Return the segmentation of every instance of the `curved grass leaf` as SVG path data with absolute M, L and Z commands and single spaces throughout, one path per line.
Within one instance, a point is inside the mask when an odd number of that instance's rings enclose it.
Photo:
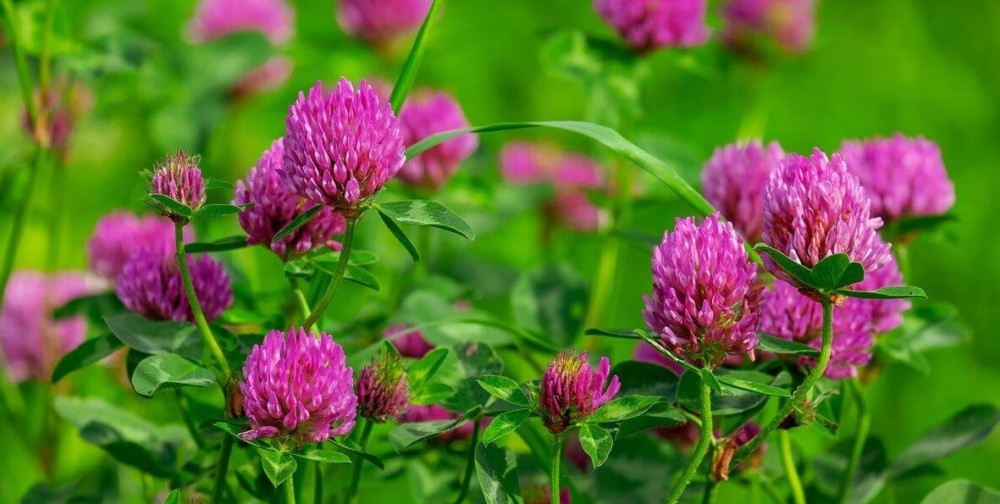
M 760 333 L 758 335 L 758 344 L 756 349 L 762 351 L 779 354 L 788 354 L 801 355 L 813 357 L 818 357 L 821 351 L 805 344 L 768 335 Z
M 482 436 L 482 443 L 491 443 L 501 438 L 514 431 L 530 417 L 531 411 L 527 409 L 517 409 L 519 410 L 508 411 L 496 416 L 485 430 Z
M 444 0 L 433 0 L 429 10 L 415 38 L 409 54 L 403 66 L 402 70 L 393 87 L 390 97 L 390 103 L 394 114 L 398 115 L 412 86 L 416 79 L 416 75 L 425 50 L 430 26 Z
M 185 252 L 192 253 L 215 252 L 234 250 L 249 247 L 246 236 L 235 235 L 223 238 L 210 242 L 196 242 L 185 245 Z
M 116 337 L 110 334 L 103 334 L 86 340 L 73 350 L 62 357 L 53 370 L 52 382 L 56 383 L 68 374 L 101 360 L 123 346 L 122 342 Z
M 849 297 L 865 299 L 906 299 L 911 298 L 924 299 L 928 296 L 921 288 L 912 286 L 890 286 L 883 287 L 873 291 L 859 291 L 844 289 L 839 289 L 834 292 Z
M 613 440 L 609 432 L 605 429 L 599 426 L 591 424 L 585 424 L 581 426 L 579 433 L 579 440 L 582 447 L 585 452 L 589 457 L 594 468 L 600 467 L 607 459 L 611 451 L 613 444 Z
M 382 216 L 387 217 L 396 222 L 439 228 L 459 235 L 471 240 L 475 238 L 475 233 L 469 225 L 460 217 L 442 204 L 427 200 L 404 200 L 378 204 L 376 208 Z
M 379 209 L 378 213 L 383 223 L 390 232 L 409 254 L 414 262 L 420 262 L 420 256 L 418 251 L 412 242 L 405 233 L 393 220 L 393 219 L 380 210 Z
M 307 223 L 318 213 L 322 210 L 323 205 L 315 205 L 298 216 L 278 231 L 272 239 L 272 243 L 277 242 Z
M 175 354 L 157 354 L 143 359 L 138 365 L 132 375 L 132 385 L 136 392 L 143 396 L 150 397 L 156 392 L 164 388 L 171 388 L 188 386 L 201 387 L 208 387 L 217 383 L 216 378 L 210 370 Z

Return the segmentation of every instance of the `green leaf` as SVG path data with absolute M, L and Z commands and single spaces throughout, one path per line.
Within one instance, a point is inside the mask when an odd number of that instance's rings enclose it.
M 233 190 L 234 186 L 233 184 L 225 180 L 219 179 L 210 178 L 205 181 L 205 190 Z
M 588 423 L 596 423 L 619 422 L 640 416 L 663 399 L 661 397 L 638 395 L 628 395 L 614 398 L 597 409 L 586 421 Z
M 933 231 L 945 224 L 953 221 L 957 221 L 957 217 L 953 214 L 946 214 L 944 215 L 931 215 L 902 217 L 896 220 L 888 226 L 889 230 L 896 236 L 900 236 L 925 231 Z
M 984 441 L 1000 421 L 1000 409 L 993 405 L 980 404 L 971 406 L 958 413 L 943 424 L 927 433 L 902 453 L 888 471 L 891 476 L 899 475 L 918 466 L 936 461 L 951 454 Z
M 159 194 L 150 194 L 149 197 L 153 207 L 165 210 L 172 214 L 189 219 L 194 215 L 192 208 L 165 195 Z
M 545 335 L 561 346 L 570 345 L 583 326 L 586 314 L 589 295 L 586 280 L 566 264 L 552 264 L 522 275 L 511 290 L 511 304 L 517 325 L 533 330 Z
M 272 243 L 278 242 L 286 236 L 307 223 L 318 213 L 322 210 L 323 205 L 316 205 L 308 209 L 279 230 L 272 239 Z
M 298 457 L 323 463 L 332 463 L 336 464 L 345 463 L 349 464 L 352 463 L 350 457 L 343 453 L 338 451 L 332 450 L 313 448 L 306 448 L 300 451 L 291 453 L 291 455 Z
M 489 443 L 482 443 L 475 447 L 475 459 L 477 478 L 482 492 L 487 504 L 523 504 L 523 500 L 520 494 L 520 484 L 516 456 L 511 450 Z
M 408 381 L 412 389 L 419 388 L 430 381 L 441 367 L 450 352 L 449 348 L 435 348 L 426 354 L 420 359 L 411 364 L 408 371 Z
M 396 222 L 439 228 L 459 235 L 471 240 L 475 238 L 475 234 L 471 227 L 459 216 L 440 203 L 427 200 L 404 200 L 378 204 L 376 208 L 383 215 Z
M 389 438 L 391 444 L 398 453 L 413 445 L 430 437 L 453 430 L 465 423 L 479 410 L 477 408 L 467 412 L 459 418 L 452 420 L 442 420 L 403 424 L 398 426 L 390 433 Z
M 700 370 L 701 378 L 708 386 L 711 390 L 717 394 L 723 394 L 723 390 L 718 380 L 711 370 L 706 368 Z
M 420 262 L 420 257 L 419 252 L 403 230 L 395 223 L 391 217 L 384 213 L 383 213 L 381 209 L 377 212 L 385 226 L 396 239 L 406 250 L 409 254 L 414 262 Z
M 182 504 L 182 493 L 180 489 L 174 489 L 167 495 L 162 504 Z
M 637 335 L 633 329 L 611 329 L 589 328 L 585 330 L 585 335 L 590 335 L 603 336 L 615 338 L 638 340 L 643 339 Z
M 819 350 L 805 344 L 768 335 L 762 333 L 758 333 L 758 341 L 757 350 L 778 354 L 786 354 L 801 355 L 813 357 L 818 357 L 820 353 Z
M 865 299 L 904 299 L 911 298 L 926 299 L 926 294 L 921 288 L 912 286 L 887 286 L 871 291 L 859 291 L 844 289 L 839 289 L 834 292 L 849 297 Z
M 199 219 L 210 219 L 239 214 L 243 210 L 252 206 L 252 202 L 248 204 L 239 206 L 230 204 L 205 204 L 194 213 L 194 218 Z
M 784 397 L 791 397 L 790 392 L 782 388 L 776 387 L 763 383 L 731 377 L 721 376 L 717 379 L 720 383 L 739 389 L 749 391 L 771 396 Z
M 982 487 L 968 480 L 954 480 L 945 483 L 937 487 L 922 500 L 922 504 L 1000 504 L 1000 493 L 990 489 Z
M 613 440 L 609 432 L 602 427 L 588 423 L 581 426 L 579 433 L 579 440 L 584 451 L 590 458 L 592 466 L 596 468 L 601 466 L 607 460 L 612 448 Z
M 196 242 L 185 245 L 185 252 L 192 253 L 217 252 L 234 250 L 248 247 L 247 236 L 237 235 L 223 238 L 210 242 Z
M 790 258 L 780 251 L 762 243 L 754 245 L 754 249 L 766 253 L 775 263 L 779 267 L 793 278 L 805 286 L 817 287 L 819 283 L 815 278 L 813 272 L 808 268 Z
M 440 403 L 452 397 L 455 393 L 455 389 L 450 386 L 443 383 L 430 383 L 424 385 L 418 389 L 411 389 L 410 394 L 410 403 L 416 405 L 427 405 Z
M 111 334 L 103 334 L 84 341 L 79 346 L 62 357 L 55 367 L 52 376 L 52 382 L 56 383 L 69 374 L 77 370 L 99 361 L 123 346 L 120 340 Z
M 467 411 L 484 405 L 491 397 L 476 381 L 479 377 L 487 375 L 499 375 L 503 373 L 503 363 L 491 347 L 483 343 L 456 345 L 453 349 L 463 373 L 465 379 L 458 382 L 456 392 L 443 406 L 456 411 Z
M 245 443 L 263 450 L 271 450 L 272 448 L 267 444 L 258 440 L 246 440 L 241 437 L 240 434 L 248 429 L 246 425 L 240 426 L 235 424 L 222 421 L 212 423 L 214 426 L 243 443 Z
M 588 137 L 599 142 L 618 154 L 630 160 L 659 180 L 702 215 L 710 215 L 714 210 L 710 203 L 681 177 L 675 169 L 627 140 L 611 128 L 590 123 L 571 121 L 547 121 L 543 122 L 504 123 L 443 132 L 432 135 L 410 146 L 405 153 L 408 159 L 448 140 L 467 133 L 481 133 L 542 127 L 572 132 Z
M 190 386 L 199 387 L 208 387 L 218 383 L 210 370 L 175 354 L 157 354 L 142 360 L 136 368 L 132 376 L 132 385 L 136 392 L 143 396 L 150 397 L 160 389 Z
M 356 457 L 359 457 L 367 461 L 381 470 L 385 470 L 385 465 L 381 458 L 369 452 L 362 450 L 358 444 L 346 438 L 339 440 L 329 440 L 328 442 L 347 452 Z
M 261 453 L 261 462 L 263 470 L 275 488 L 277 488 L 289 477 L 296 471 L 297 464 L 293 457 L 287 453 L 266 450 Z
M 753 392 L 736 389 L 729 389 L 727 395 L 713 394 L 711 399 L 713 414 L 717 416 L 727 416 L 738 415 L 763 405 L 768 396 Z M 700 410 L 699 385 L 699 373 L 686 372 L 681 376 L 676 399 L 679 405 L 693 411 Z M 720 378 L 724 376 L 774 385 L 780 383 L 778 378 L 774 378 L 762 372 L 746 370 L 724 370 L 720 369 L 717 374 Z
M 103 320 L 103 315 L 121 307 L 121 303 L 114 292 L 105 292 L 97 294 L 77 297 L 69 301 L 54 311 L 53 316 L 56 320 L 60 320 L 74 316 L 87 315 L 94 320 Z
M 864 267 L 859 263 L 851 262 L 847 254 L 842 253 L 838 253 L 825 258 L 815 265 L 812 270 L 813 277 L 816 282 L 813 286 L 825 291 L 841 288 L 864 280 Z
M 380 285 L 377 279 L 373 275 L 363 268 L 349 263 L 344 274 L 344 279 L 378 292 L 380 289 Z
M 175 353 L 192 360 L 197 360 L 203 358 L 203 344 L 195 326 L 189 323 L 169 321 L 151 321 L 131 313 L 127 313 L 105 317 L 105 322 L 111 332 L 127 346 L 140 352 L 151 354 Z
M 629 395 L 654 396 L 664 399 L 671 399 L 675 397 L 679 379 L 677 375 L 665 367 L 661 365 L 637 361 L 625 361 L 615 366 L 611 372 L 611 376 L 618 376 L 621 384 L 619 395 L 624 396 Z
M 527 398 L 521 390 L 519 385 L 513 380 L 504 376 L 489 375 L 481 377 L 477 380 L 480 386 L 492 396 L 510 403 L 527 407 L 531 406 Z
M 524 422 L 530 417 L 531 411 L 527 409 L 517 409 L 519 410 L 508 411 L 496 416 L 485 430 L 482 437 L 482 443 L 491 443 L 501 438 L 514 431 Z
M 399 76 L 394 84 L 390 98 L 390 102 L 394 114 L 398 115 L 415 80 L 419 66 L 426 48 L 429 28 L 444 0 L 433 0 L 429 10 L 418 31 Z M 407 155 L 408 159 L 413 157 Z

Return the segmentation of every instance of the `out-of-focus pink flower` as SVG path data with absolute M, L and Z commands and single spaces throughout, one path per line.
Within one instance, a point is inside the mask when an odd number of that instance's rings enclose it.
M 435 347 L 427 341 L 419 330 L 412 329 L 404 324 L 398 324 L 388 327 L 384 332 L 384 338 L 390 341 L 395 345 L 401 356 L 405 357 L 418 359 L 423 357 Z
M 175 253 L 175 234 L 174 223 L 166 218 L 151 215 L 140 217 L 125 211 L 115 211 L 103 217 L 99 220 L 87 245 L 88 257 L 90 268 L 93 272 L 109 280 L 115 280 L 122 270 L 126 261 L 140 249 L 151 249 L 162 250 L 165 256 Z M 185 243 L 192 240 L 194 235 L 193 230 L 187 226 L 184 230 Z
M 117 296 L 128 309 L 152 320 L 195 321 L 185 290 L 176 256 L 164 254 L 162 250 L 152 249 L 142 249 L 133 254 L 125 264 L 116 281 Z M 187 259 L 194 289 L 207 320 L 216 320 L 233 302 L 233 293 L 230 279 L 221 262 L 216 261 L 206 254 L 198 257 L 188 255 Z
M 399 423 L 416 423 L 440 420 L 453 420 L 459 418 L 461 415 L 438 405 L 411 405 L 399 418 Z M 458 440 L 465 440 L 471 438 L 474 425 L 472 419 L 449 431 L 438 434 L 435 438 L 442 442 L 448 442 Z M 480 428 L 485 428 L 492 420 L 492 418 L 483 418 L 480 422 Z
M 728 0 L 722 7 L 723 26 L 722 35 L 723 43 L 732 48 L 741 49 L 753 43 L 754 39 L 761 38 L 771 39 L 784 51 L 796 53 L 806 50 L 811 42 L 814 34 L 816 0 Z
M 716 149 L 711 158 L 705 165 L 702 175 L 703 191 L 706 197 L 733 226 L 751 243 L 759 243 L 763 230 L 763 191 L 771 172 L 777 168 L 785 153 L 775 141 L 765 147 L 760 141 L 736 142 Z
M 414 32 L 419 28 L 431 7 L 432 0 L 338 0 L 337 5 L 337 19 L 344 31 L 352 36 L 379 46 L 385 45 Z
M 11 276 L 3 296 L 3 307 L 0 313 L 0 347 L 7 373 L 12 381 L 19 382 L 27 380 L 49 381 L 55 364 L 65 354 L 83 342 L 86 334 L 86 323 L 83 318 L 77 317 L 56 321 L 53 317 L 53 312 L 70 300 L 88 294 L 89 290 L 84 275 L 76 273 L 67 273 L 48 276 L 38 272 L 28 271 L 18 271 Z
M 468 128 L 469 124 L 458 102 L 444 91 L 422 91 L 416 93 L 403 104 L 399 118 L 405 145 L 409 146 L 433 134 L 453 130 Z M 400 180 L 410 185 L 437 191 L 450 179 L 462 162 L 472 154 L 478 146 L 478 136 L 471 134 L 465 134 L 442 143 L 407 161 L 397 175 Z
M 291 443 L 295 448 L 307 442 L 320 443 L 330 438 L 347 434 L 354 428 L 357 400 L 353 388 L 353 370 L 346 365 L 344 351 L 329 334 L 321 333 L 317 336 L 302 329 L 290 329 L 287 334 L 277 330 L 269 332 L 261 345 L 254 346 L 243 368 L 244 380 L 238 385 L 243 396 L 243 410 L 250 423 L 250 429 L 240 435 L 245 439 L 274 438 L 280 443 Z
M 597 12 L 636 52 L 643 53 L 663 47 L 674 46 L 698 46 L 708 39 L 710 32 L 705 22 L 707 7 L 705 0 L 595 0 L 594 5 Z
M 551 486 L 547 485 L 540 485 L 534 484 L 523 487 L 522 493 L 524 504 L 550 504 L 551 500 Z M 561 488 L 559 491 L 559 504 L 572 504 L 569 488 Z

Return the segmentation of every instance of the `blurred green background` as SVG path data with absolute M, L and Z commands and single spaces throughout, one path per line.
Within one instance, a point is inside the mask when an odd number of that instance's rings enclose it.
M 943 2 L 936 0 L 819 1 L 816 42 L 808 53 L 752 63 L 725 53 L 714 38 L 705 48 L 656 52 L 643 63 L 648 73 L 640 88 L 642 112 L 625 136 L 667 143 L 690 179 L 715 147 L 749 134 L 780 142 L 786 151 L 835 150 L 843 139 L 902 133 L 925 136 L 939 144 L 958 196 L 946 238 L 920 238 L 911 247 L 913 274 L 907 282 L 923 287 L 932 300 L 955 303 L 975 337 L 963 346 L 931 353 L 929 375 L 900 365 L 888 367 L 873 387 L 874 435 L 882 438 L 893 457 L 923 432 L 971 403 L 1000 400 L 1000 339 L 994 336 L 1000 287 L 1000 252 L 991 222 L 1000 211 L 1000 64 L 1000 1 Z M 177 145 L 199 150 L 208 175 L 233 180 L 241 177 L 268 145 L 284 132 L 284 114 L 298 92 L 320 79 L 330 83 L 341 76 L 395 78 L 405 53 L 385 58 L 345 36 L 335 22 L 332 1 L 296 1 L 296 35 L 281 51 L 294 59 L 291 81 L 274 91 L 235 102 L 211 91 L 202 94 L 204 71 L 225 63 L 225 53 L 198 49 L 184 42 L 184 24 L 194 8 L 194 1 L 60 1 L 56 25 L 68 52 L 57 56 L 57 69 L 88 68 L 96 54 L 116 53 L 129 69 L 80 79 L 93 96 L 93 108 L 78 120 L 64 173 L 68 190 L 65 198 L 37 197 L 17 262 L 19 267 L 43 268 L 49 235 L 45 218 L 53 208 L 65 213 L 58 263 L 62 269 L 86 268 L 84 244 L 98 218 L 115 207 L 142 209 L 140 171 Z M 589 104 L 582 86 L 553 71 L 541 55 L 547 38 L 559 31 L 583 31 L 611 37 L 586 0 L 509 0 L 499 2 L 449 1 L 433 31 L 417 83 L 449 90 L 459 100 L 472 124 L 528 120 L 587 119 Z M 538 220 L 526 210 L 509 222 L 488 226 L 470 246 L 455 241 L 449 252 L 459 258 L 453 272 L 462 276 L 465 257 L 483 258 L 502 272 L 543 263 L 534 239 Z M 606 152 L 582 140 L 544 132 L 484 134 L 480 150 L 444 196 L 457 209 L 492 205 L 479 184 L 496 179 L 496 153 L 511 138 L 548 138 L 607 160 Z M 994 434 L 986 443 L 940 461 L 947 474 L 900 483 L 892 490 L 897 502 L 915 502 L 943 480 L 961 477 L 1000 488 L 1000 434 Z M 21 106 L 11 53 L 0 45 L 0 169 L 9 174 L 23 167 L 31 147 L 20 128 Z M 622 245 L 619 287 L 604 327 L 640 326 L 641 295 L 649 288 L 648 252 Z M 12 501 L 38 477 L 37 469 L 18 462 L 18 450 L 4 451 L 0 465 L 0 501 Z M 635 227 L 657 235 L 685 210 L 679 203 L 661 202 L 637 207 Z M 561 253 L 588 277 L 596 262 L 597 237 L 564 234 Z M 261 251 L 236 253 L 239 262 L 273 274 L 277 263 Z M 386 237 L 369 236 L 365 248 L 387 251 L 401 265 L 404 257 Z M 482 303 L 498 305 L 509 283 L 488 284 L 481 286 Z M 3 237 L 10 224 L 9 204 L 0 203 Z M 342 313 L 368 294 L 352 289 Z M 234 230 L 221 228 L 201 230 L 203 236 L 225 236 Z M 88 464 L 78 460 L 65 463 L 67 475 Z M 717 2 L 712 2 L 710 24 L 718 28 Z M 127 398 L 124 391 L 88 392 Z M 628 357 L 623 343 L 615 349 L 619 360 Z

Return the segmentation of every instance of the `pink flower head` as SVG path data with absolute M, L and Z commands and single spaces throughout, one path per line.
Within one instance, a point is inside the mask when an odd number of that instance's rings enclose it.
M 816 148 L 810 158 L 792 153 L 783 159 L 778 169 L 772 172 L 764 190 L 764 216 L 763 241 L 804 266 L 811 268 L 830 255 L 845 253 L 852 261 L 861 263 L 868 275 L 890 262 L 890 246 L 879 239 L 878 230 L 882 224 L 881 218 L 870 216 L 870 202 L 857 178 L 848 172 L 847 167 L 840 155 L 836 154 L 830 159 Z M 776 265 L 769 257 L 764 257 L 765 263 L 770 271 L 783 280 L 794 283 L 793 279 Z
M 511 184 L 522 185 L 550 181 L 554 179 L 558 164 L 563 154 L 551 146 L 517 141 L 505 144 L 500 153 L 499 164 L 504 179 Z
M 410 34 L 419 28 L 431 7 L 432 0 L 339 0 L 337 4 L 337 19 L 343 30 L 352 36 L 377 45 L 383 45 Z
M 406 411 L 409 401 L 409 390 L 406 370 L 401 357 L 393 351 L 383 351 L 369 365 L 362 369 L 357 383 L 358 415 L 376 422 L 382 423 L 398 417 Z
M 116 287 L 117 296 L 128 309 L 152 320 L 169 320 L 195 322 L 186 294 L 176 256 L 164 254 L 162 250 L 152 249 L 142 249 L 133 254 L 125 264 L 117 278 Z M 208 322 L 217 318 L 233 303 L 233 293 L 229 277 L 221 263 L 206 255 L 198 257 L 188 256 L 187 260 L 195 292 Z
M 705 21 L 707 8 L 705 0 L 595 0 L 594 6 L 597 12 L 636 52 L 643 53 L 666 46 L 696 46 L 706 41 L 710 33 Z
M 265 61 L 262 65 L 250 70 L 238 81 L 233 89 L 233 95 L 237 97 L 244 97 L 278 88 L 288 80 L 293 70 L 292 60 L 284 56 L 273 56 Z
M 78 112 L 80 107 L 74 99 L 79 90 L 72 88 L 66 93 L 62 88 L 66 86 L 60 82 L 43 97 L 37 89 L 34 95 L 37 113 L 42 117 L 41 124 L 46 125 L 49 131 L 37 132 L 26 107 L 23 112 L 21 119 L 21 126 L 28 136 L 37 142 L 39 141 L 38 135 L 47 135 L 48 146 L 58 152 L 65 151 L 69 144 Z
M 756 333 L 762 289 L 756 281 L 757 267 L 750 260 L 741 240 L 730 223 L 723 221 L 716 212 L 697 226 L 693 218 L 677 219 L 674 232 L 665 232 L 662 243 L 654 248 L 652 261 L 653 293 L 644 296 L 645 308 L 643 316 L 649 329 L 659 335 L 665 348 L 697 365 L 716 367 L 731 355 L 751 354 L 757 343 Z
M 300 197 L 330 206 L 336 212 L 346 216 L 352 216 L 362 202 L 376 193 L 400 170 L 405 161 L 403 140 L 399 122 L 392 112 L 389 103 L 382 101 L 375 90 L 362 79 L 356 92 L 349 80 L 341 79 L 334 91 L 326 93 L 319 81 L 306 95 L 300 92 L 297 100 L 290 108 L 286 121 L 283 167 L 279 172 L 286 186 Z
M 804 51 L 812 41 L 814 32 L 816 0 L 729 0 L 722 7 L 723 26 L 722 40 L 728 47 L 741 48 L 753 42 L 758 37 L 771 39 L 784 51 L 795 53 Z
M 199 167 L 197 157 L 191 157 L 179 149 L 176 153 L 168 155 L 154 170 L 150 183 L 150 193 L 163 195 L 188 206 L 196 212 L 206 202 L 206 196 L 203 177 Z M 175 214 L 167 207 L 154 202 L 154 206 L 162 215 L 175 219 L 186 219 L 185 217 Z
M 866 193 L 871 200 L 871 214 L 888 222 L 907 217 L 945 214 L 955 202 L 954 186 L 947 175 L 938 145 L 921 137 L 908 138 L 898 133 L 891 138 L 878 138 L 862 141 L 847 141 L 842 144 L 840 151 L 849 171 L 857 176 Z
M 284 153 L 283 140 L 278 138 L 263 154 L 255 167 L 251 169 L 245 180 L 237 181 L 234 202 L 237 206 L 248 203 L 254 204 L 239 214 L 240 225 L 248 234 L 248 243 L 266 246 L 284 260 L 324 246 L 336 249 L 340 245 L 332 238 L 346 230 L 346 220 L 325 207 L 307 223 L 277 242 L 272 242 L 276 233 L 314 204 L 295 195 L 282 182 L 279 174 Z
M 290 39 L 293 28 L 293 10 L 284 0 L 201 0 L 188 27 L 192 40 L 200 43 L 223 37 L 237 32 L 248 31 L 261 32 L 272 44 L 282 44 Z
M 566 153 L 561 156 L 556 164 L 552 178 L 557 190 L 570 191 L 581 189 L 599 189 L 605 186 L 604 174 L 600 166 L 590 157 L 575 153 Z
M 468 128 L 469 124 L 458 102 L 444 91 L 418 93 L 406 101 L 401 110 L 399 118 L 405 145 L 412 145 L 433 134 L 447 131 Z M 440 189 L 454 173 L 462 162 L 472 154 L 478 146 L 478 137 L 471 134 L 465 134 L 442 143 L 407 161 L 396 177 L 410 185 L 435 190 Z
M 425 339 L 419 330 L 412 329 L 402 323 L 388 327 L 384 332 L 384 338 L 391 341 L 402 357 L 418 359 L 423 357 L 435 347 Z
M 733 226 L 751 243 L 759 243 L 763 230 L 763 190 L 771 172 L 775 171 L 784 155 L 779 143 L 773 142 L 765 146 L 758 140 L 746 142 L 739 142 L 716 149 L 711 158 L 705 165 L 702 175 L 703 190 L 706 197 Z
M 137 216 L 127 211 L 115 211 L 103 217 L 99 220 L 87 245 L 88 256 L 90 268 L 93 272 L 107 279 L 114 280 L 121 272 L 127 260 L 141 248 L 161 250 L 165 256 L 175 252 L 175 234 L 174 223 L 168 219 L 157 216 Z M 185 241 L 193 240 L 193 231 L 187 226 L 184 230 Z
M 783 282 L 776 282 L 773 289 L 765 292 L 760 327 L 761 332 L 782 338 L 808 344 L 818 350 L 822 344 L 822 309 L 821 304 L 802 293 L 793 285 Z M 851 298 L 833 310 L 832 352 L 830 362 L 825 372 L 825 376 L 832 379 L 840 379 L 857 375 L 856 367 L 865 365 L 870 361 L 873 341 L 873 302 Z M 801 362 L 806 365 L 815 365 L 815 359 L 803 358 Z
M 240 435 L 245 439 L 274 438 L 280 445 L 289 444 L 295 448 L 307 442 L 322 442 L 330 438 L 347 434 L 354 428 L 357 400 L 353 388 L 353 370 L 346 365 L 344 351 L 328 333 L 320 333 L 318 337 L 303 329 L 292 329 L 286 333 L 274 329 L 266 335 L 262 344 L 254 346 L 243 368 L 244 380 L 238 385 L 244 397 L 243 410 L 250 423 L 250 429 Z
M 19 271 L 12 275 L 4 292 L 2 310 L 0 314 L 0 348 L 7 374 L 15 383 L 27 380 L 49 381 L 56 362 L 65 354 L 84 341 L 86 333 L 86 321 L 82 318 L 76 317 L 57 321 L 53 319 L 53 312 L 70 300 L 87 294 L 89 290 L 83 276 L 74 272 L 47 276 L 39 272 Z
M 543 422 L 547 429 L 554 434 L 558 434 L 575 424 L 585 420 L 602 405 L 612 399 L 620 389 L 620 383 L 617 376 L 611 377 L 609 383 L 610 365 L 608 357 L 602 357 L 596 372 L 588 361 L 586 353 L 564 353 L 559 354 L 545 372 L 540 385 L 540 402 Z
M 590 202 L 586 194 L 582 192 L 566 192 L 557 194 L 549 203 L 549 207 L 554 217 L 571 229 L 580 232 L 587 232 L 597 230 L 604 219 L 604 212 L 599 208 Z

